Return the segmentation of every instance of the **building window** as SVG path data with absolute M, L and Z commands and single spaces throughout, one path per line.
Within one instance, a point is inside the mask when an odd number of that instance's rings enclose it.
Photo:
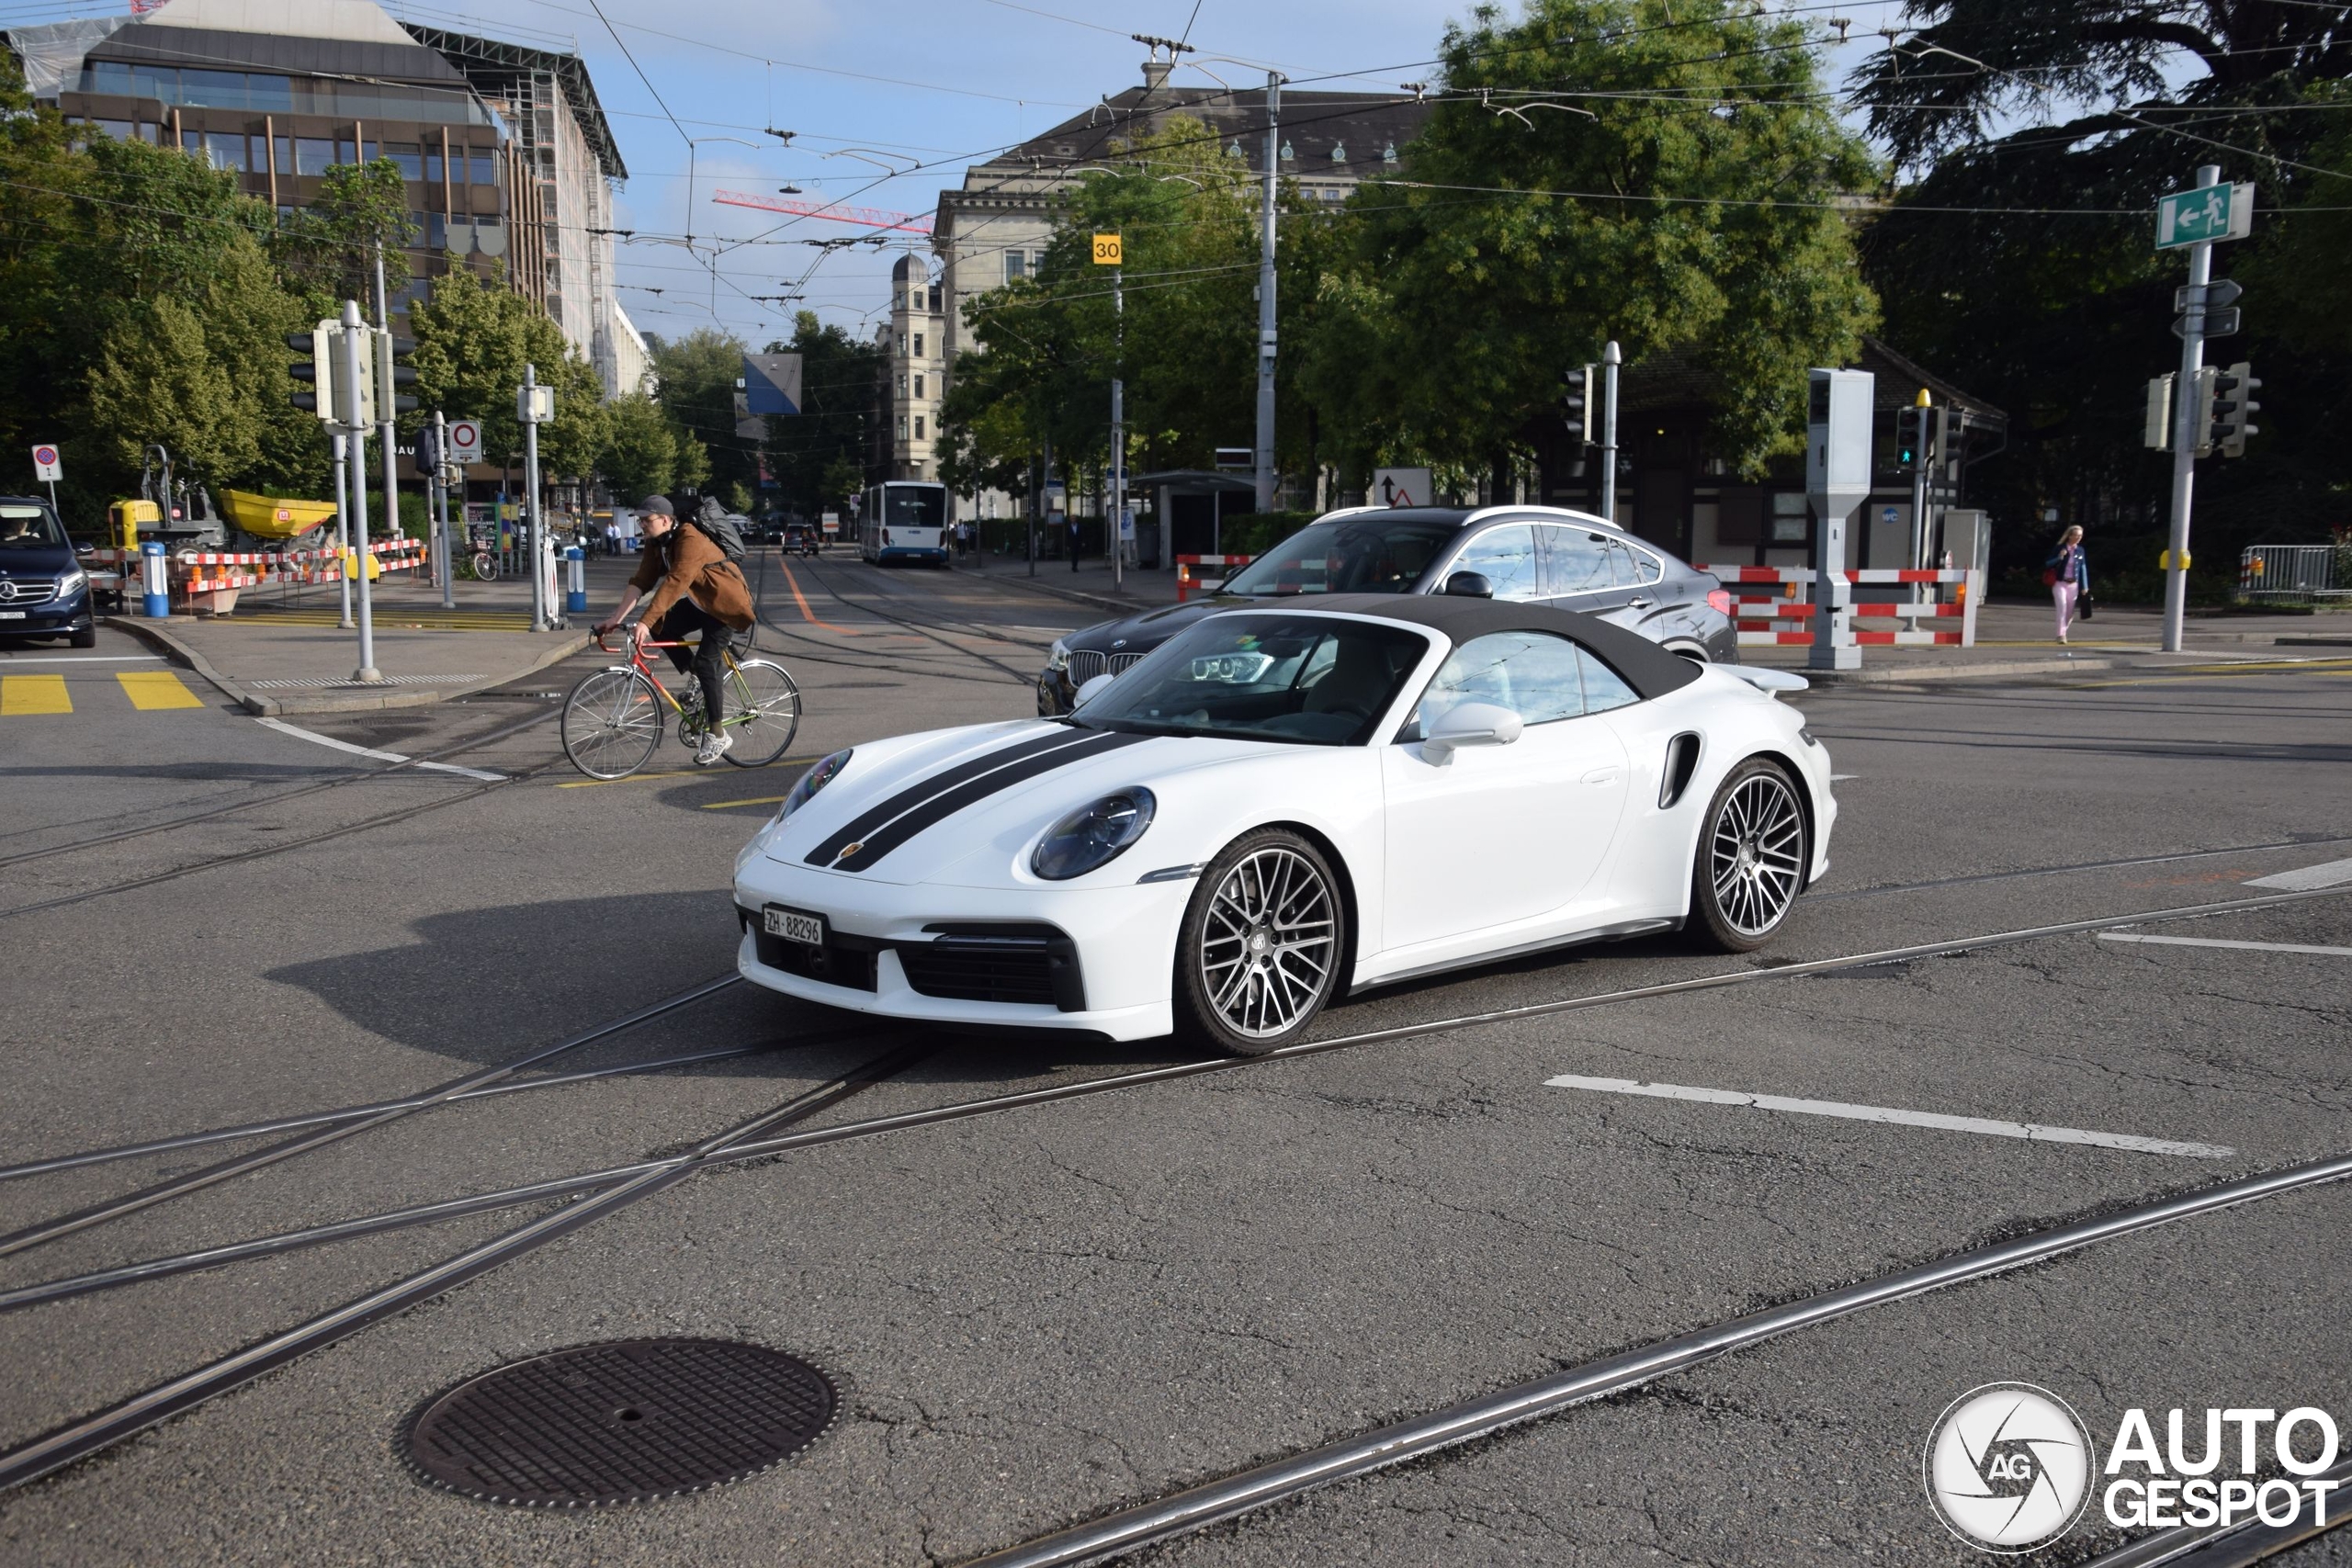
M 1024 252 L 1017 250 L 1007 250 L 1003 256 L 1005 276 L 1008 282 L 1026 277 L 1027 270 L 1027 259 Z
M 909 387 L 907 373 L 901 371 L 898 378 L 897 387 L 899 399 L 902 401 L 907 399 Z
M 395 163 L 404 180 L 418 181 L 424 177 L 424 163 L 419 144 L 396 142 L 383 144 L 382 152 Z
M 915 439 L 920 440 L 924 437 L 924 416 L 917 415 L 913 419 L 914 435 Z
M 924 377 L 919 373 L 913 377 L 913 394 L 917 399 L 925 396 L 925 387 Z
M 497 184 L 494 151 L 486 149 L 472 149 L 469 154 L 471 172 L 471 183 L 480 186 L 493 186 Z
M 912 335 L 912 356 L 919 358 L 923 357 L 925 353 L 924 343 L 924 333 L 917 333 Z
M 901 412 L 898 417 L 896 425 L 897 438 L 902 442 L 908 438 L 909 416 Z
M 443 177 L 443 161 L 437 145 L 427 143 L 424 158 L 424 177 L 428 183 L 439 184 Z
M 1777 492 L 1771 498 L 1770 542 L 1777 545 L 1788 544 L 1804 545 L 1809 536 L 1808 497 L 1803 492 Z
M 295 158 L 293 173 L 304 176 L 322 175 L 335 162 L 335 143 L 331 140 L 321 138 L 297 138 L 294 146 Z

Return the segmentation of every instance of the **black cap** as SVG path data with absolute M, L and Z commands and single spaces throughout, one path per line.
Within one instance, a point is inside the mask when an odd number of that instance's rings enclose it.
M 657 513 L 675 518 L 675 511 L 668 497 L 658 494 L 645 496 L 639 502 L 637 509 L 640 514 Z

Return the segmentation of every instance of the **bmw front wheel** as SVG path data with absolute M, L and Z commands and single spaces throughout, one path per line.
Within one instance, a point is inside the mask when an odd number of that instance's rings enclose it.
M 1287 829 L 1268 829 L 1245 835 L 1219 855 L 1198 882 L 1180 932 L 1175 977 L 1175 1010 L 1181 1036 L 1240 1057 L 1263 1055 L 1300 1039 L 1337 988 L 1345 942 L 1345 912 L 1336 874 L 1317 847 Z
M 1692 873 L 1692 920 L 1709 945 L 1724 952 L 1747 952 L 1765 945 L 1780 930 L 1804 883 L 1808 856 L 1807 832 L 1796 784 L 1778 763 L 1752 758 L 1734 770 L 1716 793 L 1704 819 Z

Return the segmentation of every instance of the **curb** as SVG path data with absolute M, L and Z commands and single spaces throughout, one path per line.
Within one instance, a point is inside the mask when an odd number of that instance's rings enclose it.
M 1787 667 L 1817 687 L 1853 684 L 1904 683 L 2065 673 L 2127 667 L 2134 661 L 2122 658 L 2097 658 L 2063 660 L 2015 660 L 1970 664 L 1952 664 L 1907 670 L 1899 668 L 1860 669 L 1851 671 L 1815 671 L 1798 666 Z
M 594 642 L 592 634 L 580 634 L 552 646 L 527 666 L 462 684 L 388 689 L 385 693 L 282 697 L 254 694 L 213 669 L 202 656 L 152 621 L 139 617 L 107 615 L 103 623 L 133 636 L 181 666 L 193 670 L 246 712 L 262 716 L 369 712 L 427 705 L 498 686 L 563 660 Z
M 1055 584 L 1039 578 L 1031 578 L 1025 575 L 1012 581 L 999 579 L 984 570 L 951 567 L 952 570 L 967 580 L 998 584 L 1011 591 L 1017 588 L 1035 591 L 1124 615 L 1168 606 L 1147 602 L 1112 598 Z

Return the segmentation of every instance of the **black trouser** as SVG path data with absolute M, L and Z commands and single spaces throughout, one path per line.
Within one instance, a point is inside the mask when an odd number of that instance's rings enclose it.
M 682 672 L 691 669 L 703 694 L 706 723 L 715 727 L 727 712 L 723 697 L 723 660 L 733 634 L 725 624 L 684 597 L 667 611 L 654 634 L 656 640 L 677 643 L 697 631 L 702 638 L 696 647 L 673 647 L 664 649 L 675 668 Z

